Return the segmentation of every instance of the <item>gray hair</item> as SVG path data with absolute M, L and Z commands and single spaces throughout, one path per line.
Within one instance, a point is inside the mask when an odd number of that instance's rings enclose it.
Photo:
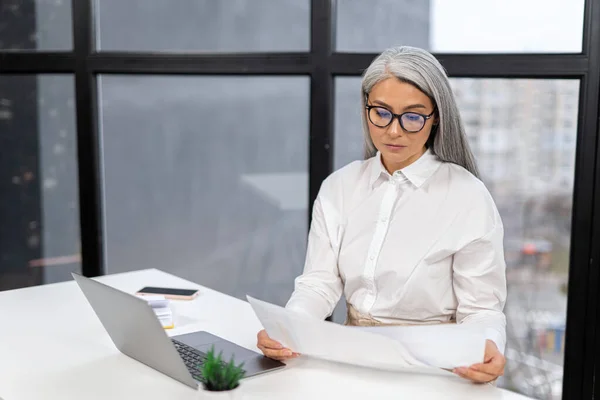
M 439 120 L 437 125 L 433 127 L 427 146 L 443 161 L 454 163 L 463 167 L 475 176 L 479 178 L 479 172 L 475 160 L 468 143 L 456 101 L 445 70 L 436 58 L 428 52 L 418 48 L 406 46 L 387 49 L 375 59 L 363 74 L 361 100 L 362 110 L 363 130 L 365 142 L 365 159 L 375 156 L 377 152 L 369 133 L 368 124 L 365 110 L 367 96 L 376 84 L 388 78 L 393 77 L 405 82 L 412 84 L 428 96 L 436 107 Z

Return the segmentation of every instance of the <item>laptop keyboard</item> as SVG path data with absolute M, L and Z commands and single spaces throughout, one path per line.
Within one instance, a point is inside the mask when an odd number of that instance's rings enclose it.
M 183 360 L 186 366 L 195 380 L 201 380 L 200 371 L 207 355 L 185 344 L 173 339 L 171 339 L 180 356 Z
M 192 347 L 185 344 L 174 339 L 171 339 L 180 356 L 183 360 L 188 370 L 191 374 L 195 380 L 201 380 L 200 371 L 204 363 L 207 355 L 203 353 Z

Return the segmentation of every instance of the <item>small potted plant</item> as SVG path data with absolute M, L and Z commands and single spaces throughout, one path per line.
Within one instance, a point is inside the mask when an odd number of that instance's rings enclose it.
M 240 388 L 240 380 L 244 377 L 245 373 L 242 363 L 236 366 L 233 357 L 228 364 L 222 360 L 222 352 L 216 355 L 214 348 L 213 346 L 207 354 L 203 364 L 199 366 L 200 378 L 202 385 L 200 394 L 202 399 L 236 400 L 241 399 Z

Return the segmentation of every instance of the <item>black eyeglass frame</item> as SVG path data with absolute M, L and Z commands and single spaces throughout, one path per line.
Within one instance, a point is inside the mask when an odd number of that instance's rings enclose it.
M 395 114 L 384 106 L 370 105 L 366 104 L 365 108 L 367 109 L 367 116 L 370 122 L 377 127 L 384 128 L 390 125 L 394 120 L 394 119 L 398 119 L 398 121 L 403 130 L 409 133 L 417 133 L 421 131 L 424 127 L 427 121 L 434 116 L 437 108 L 435 106 L 432 112 L 428 115 L 415 112 L 409 111 L 399 114 Z M 423 117 L 425 121 L 420 129 L 416 130 L 409 130 L 404 127 L 402 120 L 402 116 L 407 114 L 417 115 Z M 392 116 L 389 122 L 385 125 L 379 125 L 372 121 L 371 117 L 370 112 L 374 108 L 380 108 L 385 110 L 389 112 Z

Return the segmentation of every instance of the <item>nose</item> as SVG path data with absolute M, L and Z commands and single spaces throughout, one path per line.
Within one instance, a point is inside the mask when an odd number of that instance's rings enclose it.
M 388 134 L 392 137 L 398 137 L 402 135 L 403 134 L 403 130 L 398 119 L 399 118 L 394 118 L 392 122 L 388 128 Z

